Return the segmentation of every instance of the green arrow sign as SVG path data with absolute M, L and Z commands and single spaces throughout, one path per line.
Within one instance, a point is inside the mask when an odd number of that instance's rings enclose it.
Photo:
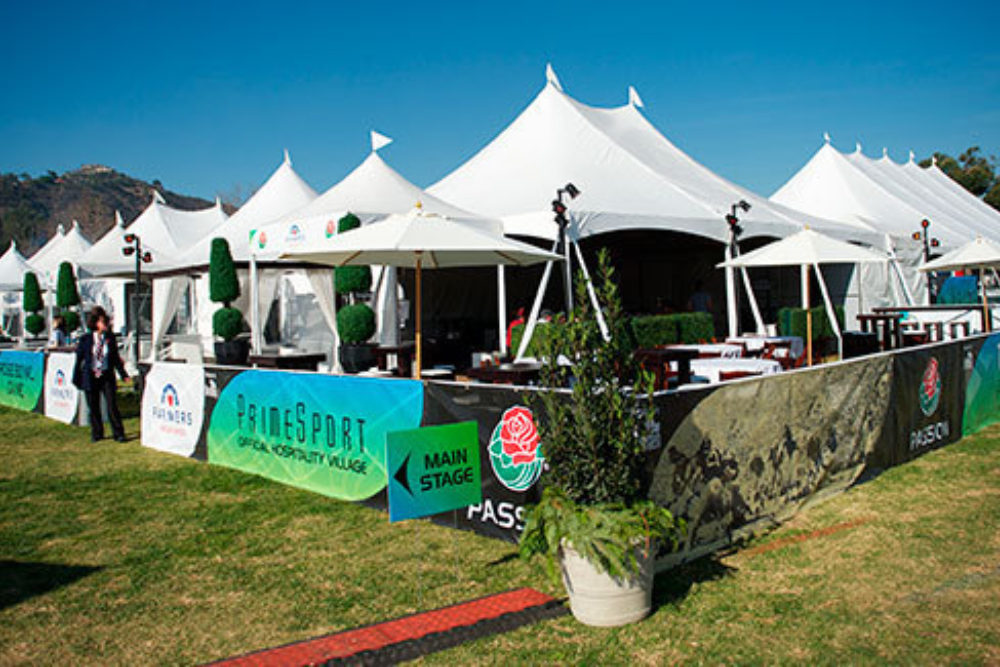
M 386 460 L 390 478 L 388 486 L 389 512 L 391 522 L 431 515 L 480 503 L 482 499 L 479 450 L 478 427 L 475 421 L 386 433 Z

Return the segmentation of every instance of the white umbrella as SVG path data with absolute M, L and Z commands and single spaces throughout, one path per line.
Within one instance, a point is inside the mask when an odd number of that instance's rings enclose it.
M 503 237 L 491 227 L 462 222 L 414 209 L 410 213 L 392 215 L 382 221 L 315 242 L 311 247 L 286 251 L 280 258 L 337 266 L 378 264 L 416 269 L 416 308 L 415 331 L 416 353 L 416 378 L 420 377 L 422 359 L 421 342 L 421 271 L 425 266 L 433 269 L 478 266 L 512 265 L 525 266 L 562 258 L 558 255 Z
M 841 338 L 839 328 L 825 282 L 819 269 L 820 264 L 852 263 L 887 261 L 889 256 L 864 247 L 838 240 L 806 228 L 792 235 L 718 265 L 718 267 L 732 266 L 736 267 L 801 266 L 803 271 L 804 307 L 807 312 L 807 361 L 812 364 L 812 325 L 811 312 L 808 307 L 809 294 L 808 268 L 813 266 L 820 285 L 829 317 L 839 342 Z
M 977 236 L 975 240 L 934 260 L 927 262 L 918 269 L 923 272 L 965 270 L 978 268 L 982 274 L 986 268 L 993 268 L 1000 267 L 1000 244 Z M 985 330 L 990 330 L 990 319 L 984 279 L 980 275 L 980 281 Z

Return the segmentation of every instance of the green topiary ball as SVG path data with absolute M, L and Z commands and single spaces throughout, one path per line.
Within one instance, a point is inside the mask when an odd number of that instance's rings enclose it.
M 46 324 L 43 316 L 36 314 L 31 314 L 26 317 L 25 322 L 25 329 L 35 337 L 45 330 Z
M 70 310 L 63 310 L 61 313 L 65 321 L 67 332 L 71 333 L 79 329 L 81 322 L 80 316 L 76 311 Z
M 344 307 L 337 312 L 337 328 L 342 342 L 348 344 L 354 344 L 366 342 L 373 336 L 376 330 L 375 315 L 371 308 L 365 304 L 355 304 Z
M 243 318 L 241 312 L 235 308 L 227 308 L 223 307 L 216 311 L 213 316 L 213 333 L 226 341 L 230 341 L 243 331 Z

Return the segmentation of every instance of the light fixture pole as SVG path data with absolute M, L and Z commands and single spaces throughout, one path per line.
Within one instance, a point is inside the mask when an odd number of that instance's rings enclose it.
M 929 229 L 930 221 L 926 218 L 921 221 L 921 230 L 913 233 L 912 238 L 923 243 L 923 259 L 925 263 L 931 260 L 931 248 L 937 248 L 940 246 L 938 239 L 929 237 Z M 927 279 L 928 304 L 932 304 L 934 300 L 933 298 L 932 275 L 928 272 Z
M 132 329 L 134 334 L 133 359 L 134 364 L 138 369 L 141 328 L 139 316 L 139 299 L 141 288 L 141 267 L 143 263 L 148 263 L 153 260 L 150 252 L 143 252 L 140 236 L 133 233 L 127 233 L 122 238 L 127 245 L 121 249 L 125 256 L 135 255 L 135 288 L 130 310 L 133 324 Z
M 559 229 L 559 248 L 564 257 L 565 306 L 567 318 L 571 315 L 573 304 L 572 270 L 567 229 L 569 222 L 567 215 L 567 207 L 563 201 L 564 196 L 568 194 L 571 199 L 575 199 L 581 192 L 573 183 L 567 183 L 564 187 L 557 190 L 557 198 L 552 201 L 552 209 L 555 214 L 555 220 Z
M 738 209 L 748 213 L 752 206 L 744 199 L 732 205 L 730 213 L 724 216 L 729 230 L 729 240 L 727 250 L 727 262 L 739 257 L 739 238 L 743 232 L 743 227 L 739 224 Z M 739 292 L 735 275 L 735 269 L 727 266 L 726 270 L 727 292 L 732 295 L 733 313 L 726 313 L 734 319 L 730 326 L 730 331 L 735 330 L 735 334 L 739 334 L 739 317 L 740 311 L 739 300 Z

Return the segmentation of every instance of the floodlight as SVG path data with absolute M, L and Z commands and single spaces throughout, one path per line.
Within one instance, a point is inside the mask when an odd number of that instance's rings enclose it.
M 576 198 L 580 194 L 580 190 L 572 183 L 567 183 L 565 187 L 564 186 L 564 191 L 572 198 Z
M 135 248 L 131 246 L 127 246 L 122 248 L 122 251 L 125 256 L 129 256 L 131 255 L 135 252 Z
M 129 233 L 124 235 L 124 240 L 125 242 L 130 244 L 135 242 L 136 240 L 136 235 L 132 233 Z
M 751 209 L 751 205 L 745 200 L 740 200 L 737 205 L 745 212 L 747 212 Z

